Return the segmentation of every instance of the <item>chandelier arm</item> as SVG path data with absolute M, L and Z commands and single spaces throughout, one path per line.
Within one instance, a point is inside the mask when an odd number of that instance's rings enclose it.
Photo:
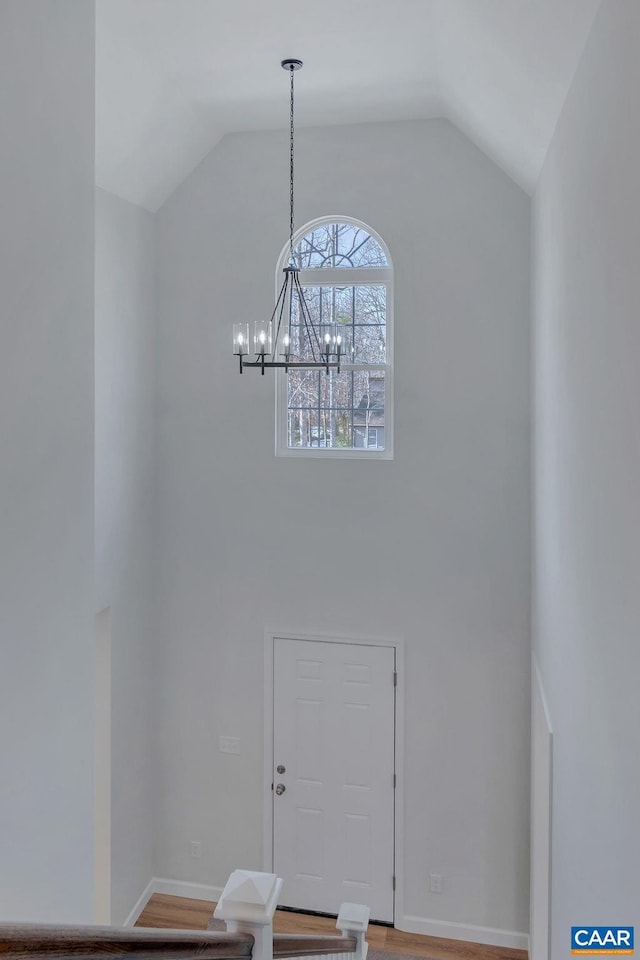
M 292 321 L 293 309 L 293 299 L 295 283 L 295 274 L 294 277 L 290 284 L 289 289 L 289 320 L 287 333 L 289 334 L 290 342 L 290 346 L 292 346 L 291 325 Z
M 308 338 L 311 345 L 314 362 L 317 358 L 316 353 L 316 345 L 318 350 L 318 355 L 322 356 L 322 349 L 319 336 L 310 314 L 298 276 L 296 275 L 294 281 L 299 298 L 300 313 L 303 319 Z
M 337 360 L 307 361 L 269 361 L 265 360 L 247 361 L 243 361 L 243 368 L 261 368 L 270 369 L 274 368 L 291 369 L 322 369 L 333 368 L 340 372 L 340 365 Z
M 281 289 L 274 313 L 274 317 L 279 305 L 279 310 L 277 326 L 274 339 L 274 355 L 277 350 L 279 341 L 279 337 L 282 324 L 283 315 L 287 297 L 286 296 L 288 288 L 290 284 L 290 276 L 288 270 L 285 274 L 285 280 Z
M 296 277 L 294 281 L 299 300 L 299 310 L 302 323 L 306 332 L 306 336 L 311 348 L 312 357 L 314 362 L 317 362 L 319 358 L 316 352 L 316 343 L 319 348 L 319 339 L 316 332 L 303 294 Z
M 275 333 L 273 347 L 276 351 L 278 337 L 281 325 L 282 313 L 286 297 L 286 292 L 289 279 L 288 274 L 285 273 L 285 279 L 280 290 L 271 318 L 272 325 L 279 309 L 280 311 L 277 326 Z
M 285 280 L 282 285 L 271 316 L 271 322 L 273 322 L 276 316 L 277 311 L 284 296 L 286 291 L 288 281 L 288 277 L 289 276 L 285 275 Z

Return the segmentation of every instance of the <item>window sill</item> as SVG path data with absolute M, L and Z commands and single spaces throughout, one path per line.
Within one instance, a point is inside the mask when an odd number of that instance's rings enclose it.
M 346 459 L 375 460 L 393 460 L 393 451 L 388 449 L 382 450 L 377 450 L 358 448 L 353 449 L 339 448 L 291 448 L 277 447 L 274 454 L 278 457 L 289 458 L 302 458 L 315 459 L 320 458 L 337 460 Z

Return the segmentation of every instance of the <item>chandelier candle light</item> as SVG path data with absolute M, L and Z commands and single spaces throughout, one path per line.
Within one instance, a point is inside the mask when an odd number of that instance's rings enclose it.
M 241 322 L 233 324 L 233 354 L 238 356 L 240 373 L 246 368 L 260 369 L 263 376 L 266 368 L 325 368 L 328 375 L 331 368 L 340 369 L 340 360 L 344 350 L 343 335 L 335 323 L 323 324 L 318 328 L 314 323 L 299 278 L 300 269 L 295 262 L 293 241 L 294 233 L 294 73 L 304 65 L 299 59 L 286 59 L 281 62 L 282 68 L 290 73 L 290 199 L 289 264 L 284 269 L 284 279 L 270 320 L 254 322 L 254 360 L 248 360 L 250 351 L 249 324 Z

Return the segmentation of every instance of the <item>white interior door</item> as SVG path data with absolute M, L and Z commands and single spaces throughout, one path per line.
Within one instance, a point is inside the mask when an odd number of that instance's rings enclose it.
M 395 651 L 390 647 L 276 638 L 274 642 L 273 871 L 284 880 L 281 904 L 291 907 L 337 914 L 342 901 L 365 903 L 371 908 L 371 919 L 393 922 L 394 829 Z

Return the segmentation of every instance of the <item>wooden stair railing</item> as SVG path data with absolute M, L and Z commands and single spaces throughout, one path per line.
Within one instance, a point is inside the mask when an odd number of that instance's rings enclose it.
M 16 960 L 33 960 L 68 957 L 77 960 L 92 960 L 103 957 L 115 958 L 122 957 L 128 960 L 145 960 L 153 958 L 165 960 L 185 960 L 198 957 L 204 960 L 237 960 L 251 957 L 255 940 L 251 934 L 210 933 L 198 931 L 171 931 L 151 929 L 86 926 L 65 926 L 0 924 L 0 957 Z M 273 960 L 289 958 L 351 953 L 355 951 L 356 939 L 352 937 L 324 936 L 301 936 L 289 934 L 280 934 L 273 937 Z
M 0 957 L 21 960 L 58 957 L 91 960 L 101 957 L 125 957 L 131 960 L 146 960 L 152 958 L 167 960 L 185 960 L 197 957 L 203 960 L 234 960 L 251 957 L 254 944 L 253 935 L 240 933 L 212 933 L 196 931 L 172 931 L 138 928 L 125 928 L 89 926 L 65 926 L 0 924 Z
M 145 960 L 150 957 L 165 960 L 180 960 L 197 957 L 203 960 L 237 960 L 251 957 L 255 939 L 248 933 L 210 933 L 182 930 L 148 930 L 138 927 L 55 927 L 37 923 L 29 924 L 0 923 L 0 957 L 11 957 L 16 960 L 49 960 L 53 957 L 72 957 L 77 960 L 101 957 L 124 957 L 130 960 Z M 301 936 L 290 933 L 280 933 L 273 936 L 273 958 L 306 957 L 355 952 L 356 937 L 335 937 Z

